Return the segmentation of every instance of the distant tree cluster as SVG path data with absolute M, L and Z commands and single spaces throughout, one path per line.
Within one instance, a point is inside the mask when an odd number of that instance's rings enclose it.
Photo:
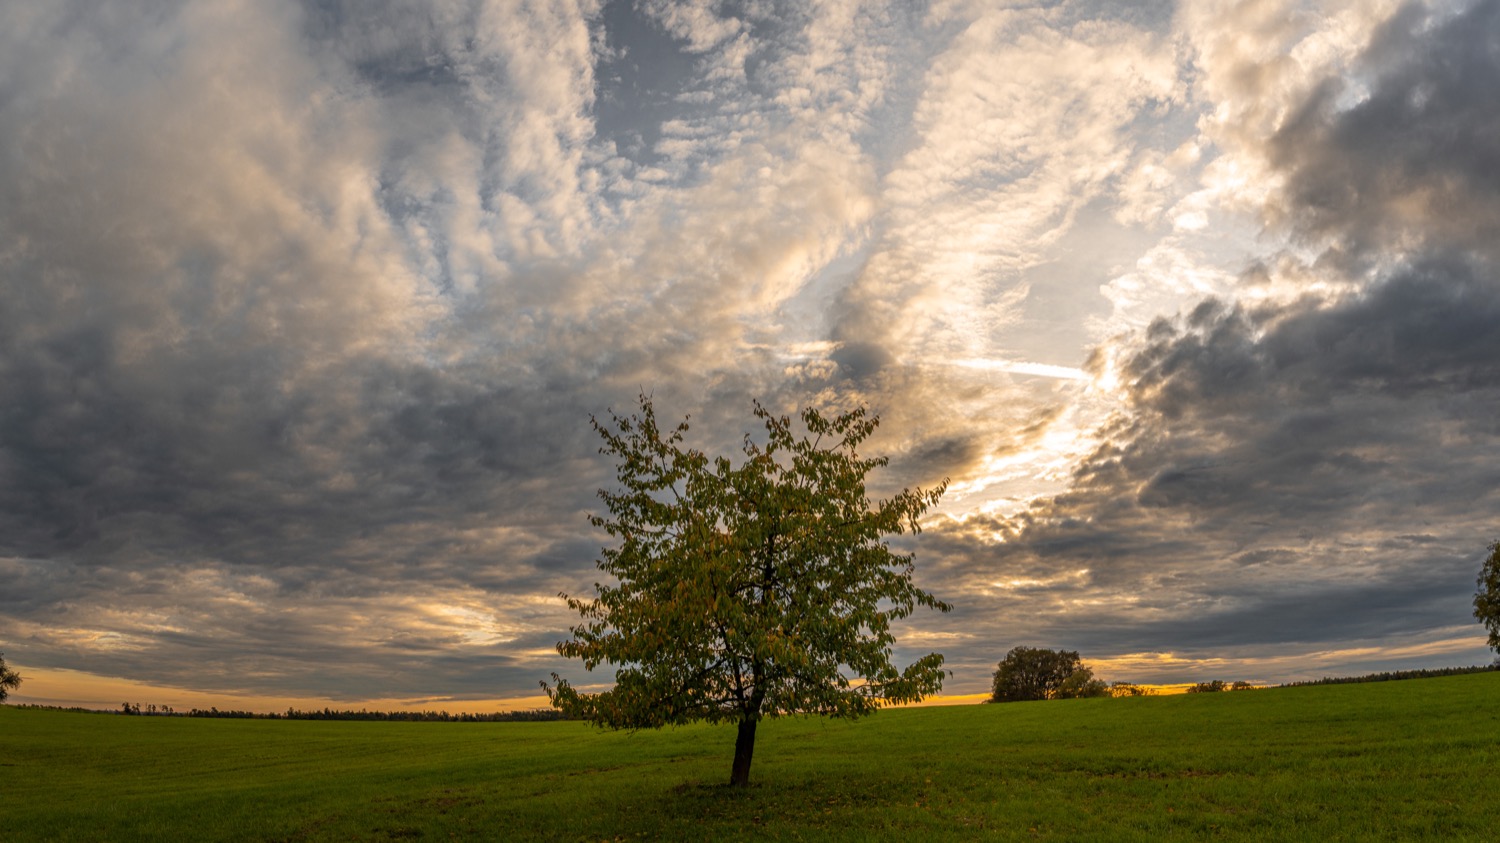
M 191 709 L 182 716 L 200 718 L 251 719 L 284 719 L 282 715 L 274 713 L 260 713 L 238 710 L 220 710 L 215 707 L 206 710 L 195 708 Z
M 1222 680 L 1212 680 L 1205 682 L 1199 682 L 1185 689 L 1186 693 L 1210 693 L 1230 691 L 1251 690 L 1256 689 L 1257 685 L 1239 679 L 1229 684 Z
M 126 715 L 160 715 L 171 716 L 178 713 L 170 706 L 158 706 L 154 704 L 148 704 L 143 708 L 141 704 L 137 703 L 123 702 L 118 713 Z
M 1108 683 L 1095 677 L 1092 670 L 1083 664 L 1079 652 L 1019 646 L 1012 649 L 998 665 L 993 677 L 991 703 L 1101 697 L 1139 697 L 1153 695 L 1152 689 L 1134 683 L 1121 681 Z
M 1128 686 L 1116 695 L 1107 683 L 1095 678 L 1091 669 L 1083 665 L 1078 652 L 1018 646 L 1012 649 L 999 664 L 993 677 L 991 703 L 1134 695 Z

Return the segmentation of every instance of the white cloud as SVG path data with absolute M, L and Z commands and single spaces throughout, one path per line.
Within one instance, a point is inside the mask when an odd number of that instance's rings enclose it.
M 1053 28 L 1045 12 L 985 7 L 962 21 L 960 31 L 932 61 L 913 114 L 913 145 L 883 181 L 882 239 L 856 289 L 865 307 L 882 314 L 877 323 L 897 344 L 927 356 L 986 356 L 1003 342 L 1003 329 L 1014 321 L 1025 291 L 1019 288 L 1019 273 L 1043 260 L 1048 247 L 1068 228 L 1079 208 L 1101 193 L 1132 157 L 1134 142 L 1124 130 L 1143 110 L 1181 96 L 1171 52 L 1159 36 L 1124 26 L 1077 25 Z

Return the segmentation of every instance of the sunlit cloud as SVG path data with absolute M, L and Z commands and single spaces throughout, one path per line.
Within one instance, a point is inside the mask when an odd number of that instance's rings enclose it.
M 1004 372 L 1065 380 L 1088 380 L 1090 376 L 1085 371 L 1076 368 L 1031 362 L 981 359 L 960 359 L 953 362 L 955 366 L 974 369 Z
M 736 455 L 754 398 L 777 411 L 867 405 L 883 419 L 873 447 L 892 458 L 871 491 L 950 482 L 913 549 L 919 581 L 959 608 L 903 626 L 901 646 L 947 653 L 956 697 L 978 693 L 1011 645 L 1066 646 L 1130 678 L 1178 682 L 1217 669 L 1260 681 L 1370 664 L 1434 664 L 1482 657 L 1464 630 L 1473 571 L 1493 528 L 1500 311 L 1493 3 L 1295 1 L 1159 3 L 824 2 L 803 7 L 680 0 L 314 3 L 126 3 L 9 4 L 0 14 L 0 650 L 56 682 L 132 682 L 88 697 L 171 692 L 175 699 L 466 704 L 531 697 L 573 619 L 556 594 L 589 592 L 603 539 L 586 522 L 611 474 L 587 422 L 648 393 L 664 417 L 690 416 L 695 447 Z

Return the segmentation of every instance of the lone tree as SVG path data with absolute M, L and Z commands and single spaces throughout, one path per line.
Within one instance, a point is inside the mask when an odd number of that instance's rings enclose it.
M 812 408 L 800 412 L 804 435 L 794 433 L 791 419 L 753 405 L 767 432 L 764 446 L 745 436 L 741 465 L 682 446 L 687 420 L 666 433 L 658 426 L 649 397 L 642 395 L 639 415 L 612 415 L 613 426 L 591 421 L 606 444 L 599 451 L 617 458 L 618 491 L 600 490 L 609 514 L 590 518 L 619 544 L 603 550 L 597 566 L 618 584 L 596 584 L 597 599 L 562 598 L 585 619 L 557 649 L 565 657 L 582 659 L 588 671 L 605 662 L 616 665 L 615 686 L 601 693 L 580 693 L 556 674 L 542 684 L 553 705 L 570 715 L 610 728 L 652 728 L 698 721 L 738 723 L 731 785 L 747 786 L 757 724 L 762 718 L 795 713 L 858 718 L 887 702 L 912 702 L 941 689 L 943 656 L 933 652 L 900 671 L 893 667 L 891 621 L 907 617 L 920 605 L 946 612 L 952 607 L 912 584 L 912 556 L 892 553 L 882 537 L 920 529 L 918 517 L 938 501 L 945 487 L 910 490 L 871 504 L 864 478 L 888 459 L 859 457 L 857 449 L 880 422 L 861 409 L 827 418 Z
M 9 697 L 9 692 L 18 688 L 22 681 L 22 677 L 16 672 L 10 669 L 6 664 L 2 653 L 0 653 L 0 703 Z
M 1078 652 L 1018 646 L 1012 649 L 998 665 L 993 677 L 991 703 L 1106 696 L 1110 695 L 1108 684 L 1094 678 L 1091 669 L 1083 666 Z
M 1500 540 L 1490 545 L 1490 554 L 1483 564 L 1477 579 L 1478 590 L 1474 596 L 1474 615 L 1486 628 L 1489 634 L 1488 643 L 1490 647 L 1500 653 Z

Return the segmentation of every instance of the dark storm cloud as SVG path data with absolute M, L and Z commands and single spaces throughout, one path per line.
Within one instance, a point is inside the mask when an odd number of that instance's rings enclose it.
M 545 4 L 518 27 L 494 4 L 383 5 L 262 5 L 220 14 L 211 5 L 113 5 L 102 20 L 83 5 L 6 10 L 0 33 L 0 184 L 0 541 L 0 640 L 25 646 L 31 664 L 109 673 L 178 687 L 364 698 L 376 693 L 508 696 L 533 692 L 571 618 L 556 593 L 590 588 L 600 540 L 585 521 L 608 474 L 587 420 L 609 407 L 628 412 L 638 389 L 657 394 L 664 417 L 692 412 L 720 434 L 701 444 L 733 453 L 753 395 L 776 395 L 757 371 L 775 358 L 741 348 L 744 328 L 719 286 L 761 275 L 759 248 L 839 227 L 769 208 L 747 208 L 732 226 L 707 211 L 669 232 L 644 224 L 642 254 L 575 255 L 590 212 L 578 195 L 580 116 L 590 102 L 588 4 Z M 803 166 L 789 188 L 837 218 L 839 195 L 815 189 L 828 170 Z M 700 196 L 736 212 L 732 181 L 726 197 Z M 699 282 L 682 265 L 718 273 Z
M 1474 278 L 1488 267 L 1425 266 L 1405 270 L 1367 293 L 1336 305 L 1249 312 L 1213 306 L 1201 308 L 1178 327 L 1164 323 L 1153 329 L 1156 336 L 1121 367 L 1131 381 L 1132 412 L 1107 444 L 1079 468 L 1072 491 L 1036 513 L 1035 533 L 1070 517 L 1120 511 L 1103 525 L 1065 529 L 1064 535 L 1098 534 L 1119 518 L 1188 518 L 1197 530 L 1220 531 L 1246 541 L 1258 533 L 1285 534 L 1390 522 L 1381 534 L 1409 533 L 1426 519 L 1448 520 L 1474 514 L 1491 493 L 1498 470 L 1483 456 L 1500 430 L 1492 419 L 1500 394 L 1500 297 L 1493 283 Z M 1067 544 L 1068 555 L 1080 553 L 1077 544 Z M 1101 553 L 1112 556 L 1113 543 L 1106 543 Z
M 1308 265 L 1257 266 L 1245 275 L 1251 285 L 1286 271 L 1338 284 L 1348 293 L 1257 305 L 1205 300 L 1178 319 L 1160 319 L 1130 340 L 1116 359 L 1127 405 L 1100 433 L 1103 445 L 1077 468 L 1070 489 L 1005 522 L 974 519 L 939 530 L 931 549 L 944 559 L 943 576 L 989 592 L 989 604 L 970 619 L 990 637 L 1086 647 L 1101 657 L 1160 650 L 1202 658 L 1288 644 L 1321 651 L 1356 641 L 1418 641 L 1467 625 L 1475 561 L 1495 531 L 1500 506 L 1500 275 L 1497 118 L 1491 95 L 1500 81 L 1500 3 L 1480 3 L 1458 14 L 1437 17 L 1414 3 L 1382 28 L 1361 59 L 1368 95 L 1347 103 L 1340 83 L 1322 84 L 1266 145 L 1267 158 L 1284 171 L 1286 187 L 1266 207 L 1268 221 L 1292 226 L 1303 245 L 1322 245 L 1323 257 Z
M 1285 211 L 1298 229 L 1313 237 L 1332 236 L 1344 249 L 1363 254 L 1410 249 L 1437 242 L 1451 248 L 1493 248 L 1500 226 L 1500 114 L 1494 107 L 1494 84 L 1500 69 L 1500 4 L 1479 1 L 1460 13 L 1445 15 L 1416 2 L 1407 5 L 1376 33 L 1353 77 L 1365 77 L 1368 94 L 1356 89 L 1353 81 L 1331 80 L 1319 87 L 1269 143 L 1270 159 L 1288 178 Z
M 863 342 L 847 342 L 842 344 L 831 354 L 831 359 L 838 364 L 847 377 L 857 380 L 873 377 L 895 361 L 893 355 L 877 343 Z
M 586 418 L 635 386 L 610 387 L 610 360 L 580 373 L 570 341 L 597 343 L 574 329 L 552 344 L 495 351 L 491 323 L 475 325 L 469 315 L 517 298 L 505 290 L 454 299 L 465 268 L 455 239 L 437 231 L 463 197 L 436 185 L 481 118 L 475 75 L 495 51 L 514 59 L 502 69 L 526 76 L 526 56 L 451 42 L 439 7 L 429 17 L 399 3 L 386 10 L 265 5 L 238 17 L 201 4 L 60 5 L 9 12 L 0 61 L 0 114 L 5 152 L 0 163 L 0 445 L 0 638 L 26 647 L 36 664 L 99 671 L 176 685 L 263 692 L 418 693 L 432 670 L 456 693 L 524 690 L 516 649 L 538 650 L 533 628 L 550 609 L 507 597 L 576 587 L 597 552 L 582 515 L 601 479 Z M 498 158 L 488 172 L 496 189 L 537 190 L 548 149 L 537 139 L 526 162 Z M 458 628 L 490 630 L 451 654 Z

